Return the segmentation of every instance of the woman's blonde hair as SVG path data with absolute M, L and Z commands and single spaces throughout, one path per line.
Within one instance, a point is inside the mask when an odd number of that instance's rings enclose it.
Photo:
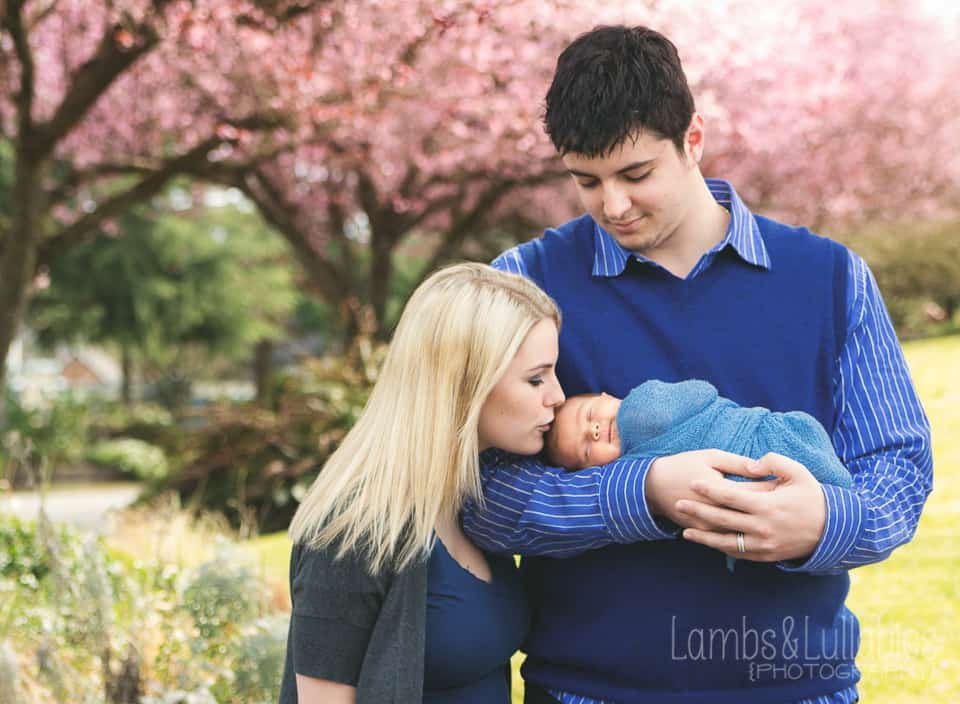
M 482 501 L 479 478 L 478 422 L 483 404 L 530 331 L 539 322 L 548 318 L 560 326 L 560 314 L 551 298 L 529 280 L 476 263 L 462 263 L 439 270 L 422 283 L 407 302 L 376 383 L 361 416 L 326 463 L 301 504 L 290 526 L 290 539 L 317 548 L 337 543 L 339 556 L 350 550 L 361 550 L 374 574 L 386 566 L 398 570 L 432 550 L 437 520 L 457 514 L 466 498 Z

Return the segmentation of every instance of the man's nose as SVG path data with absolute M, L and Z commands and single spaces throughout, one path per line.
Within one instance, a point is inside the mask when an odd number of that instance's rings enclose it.
M 625 190 L 617 184 L 605 186 L 603 190 L 603 211 L 605 216 L 612 220 L 620 220 L 629 211 L 630 205 L 630 200 Z

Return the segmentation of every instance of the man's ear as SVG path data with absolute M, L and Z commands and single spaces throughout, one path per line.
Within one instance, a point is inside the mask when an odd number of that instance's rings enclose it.
M 694 165 L 698 165 L 702 158 L 704 148 L 705 136 L 705 127 L 704 120 L 701 114 L 695 112 L 692 117 L 685 136 L 684 141 L 686 156 Z

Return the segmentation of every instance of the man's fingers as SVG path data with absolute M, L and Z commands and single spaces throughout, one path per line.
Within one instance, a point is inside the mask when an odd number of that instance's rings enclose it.
M 751 477 L 756 475 L 748 468 L 755 462 L 750 458 L 717 449 L 712 449 L 705 452 L 705 460 L 710 466 L 719 471 L 728 474 L 735 474 L 746 477 Z
M 757 489 L 745 488 L 754 482 L 736 482 L 725 479 L 719 479 L 714 481 L 696 480 L 691 483 L 691 489 L 710 503 L 719 506 L 750 514 L 758 513 L 765 504 L 765 499 L 757 495 Z
M 755 520 L 751 515 L 736 511 L 695 501 L 682 500 L 677 503 L 677 511 L 684 515 L 690 516 L 702 524 L 706 523 L 711 530 L 721 529 L 728 532 L 734 532 L 739 531 L 748 532 L 755 527 Z
M 763 476 L 773 475 L 782 480 L 791 480 L 798 479 L 810 474 L 809 470 L 802 464 L 786 456 L 776 453 L 769 453 L 761 457 L 757 462 L 756 474 L 760 474 Z
M 751 536 L 745 534 L 744 539 L 745 552 L 740 553 L 738 547 L 736 533 L 705 531 L 694 529 L 685 529 L 682 534 L 683 539 L 715 549 L 737 559 L 745 559 L 763 562 L 774 561 L 763 552 L 754 552 L 751 543 Z
M 698 529 L 687 529 L 683 531 L 682 536 L 687 541 L 698 543 L 717 550 L 735 558 L 742 559 L 751 559 L 751 556 L 746 552 L 741 554 L 738 550 L 736 535 L 735 533 L 730 533 L 696 530 Z
M 763 493 L 773 491 L 779 483 L 777 479 L 761 479 L 754 481 L 738 482 L 738 487 L 743 490 L 759 493 Z

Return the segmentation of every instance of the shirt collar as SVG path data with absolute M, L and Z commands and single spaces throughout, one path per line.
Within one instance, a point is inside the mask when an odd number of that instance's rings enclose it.
M 723 240 L 710 250 L 710 254 L 717 252 L 730 245 L 744 261 L 764 269 L 770 269 L 770 258 L 760 233 L 759 228 L 752 214 L 729 182 L 718 179 L 704 179 L 711 193 L 718 203 L 729 210 L 731 216 L 726 235 Z M 595 222 L 595 254 L 592 274 L 596 276 L 611 277 L 619 276 L 624 270 L 629 257 L 633 256 L 642 261 L 651 261 L 624 248 L 607 232 Z

